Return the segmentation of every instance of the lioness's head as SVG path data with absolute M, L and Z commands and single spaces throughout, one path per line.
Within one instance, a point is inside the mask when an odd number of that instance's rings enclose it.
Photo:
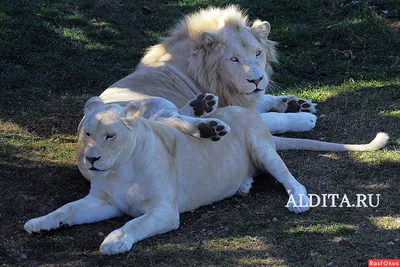
M 190 16 L 185 20 L 186 28 L 192 40 L 191 48 L 190 69 L 191 75 L 207 90 L 219 96 L 221 105 L 233 105 L 252 106 L 265 92 L 272 73 L 271 62 L 277 61 L 275 47 L 276 43 L 268 39 L 270 31 L 270 24 L 265 21 L 256 20 L 250 27 L 246 16 L 235 5 L 223 9 L 215 8 L 203 10 Z
M 78 133 L 79 137 L 78 146 L 82 146 L 83 152 L 82 159 L 85 167 L 93 174 L 105 174 L 112 170 L 117 163 L 120 164 L 129 158 L 136 144 L 136 136 L 138 124 L 137 122 L 140 117 L 140 107 L 135 104 L 130 104 L 125 108 L 117 104 L 104 104 L 100 97 L 93 97 L 87 101 L 85 106 L 84 117 L 78 128 Z

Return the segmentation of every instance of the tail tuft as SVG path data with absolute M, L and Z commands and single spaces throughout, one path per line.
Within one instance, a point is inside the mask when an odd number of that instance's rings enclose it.
M 388 134 L 383 132 L 379 132 L 376 136 L 368 145 L 371 151 L 375 151 L 380 149 L 386 146 L 389 139 L 389 135 Z

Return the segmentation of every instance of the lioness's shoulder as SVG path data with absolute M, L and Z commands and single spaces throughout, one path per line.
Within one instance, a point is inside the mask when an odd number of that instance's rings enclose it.
M 223 121 L 228 124 L 231 128 L 236 127 L 248 128 L 252 126 L 262 127 L 266 128 L 265 124 L 259 115 L 255 110 L 242 107 L 238 106 L 228 106 L 223 108 L 218 109 L 215 113 L 212 114 L 212 117 L 215 117 Z
M 212 115 L 218 115 L 230 117 L 243 117 L 247 116 L 251 117 L 255 117 L 259 118 L 259 116 L 257 112 L 253 109 L 251 109 L 239 106 L 225 106 L 227 107 L 220 108 Z

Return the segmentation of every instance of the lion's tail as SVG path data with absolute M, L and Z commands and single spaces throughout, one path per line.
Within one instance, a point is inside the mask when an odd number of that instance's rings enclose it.
M 302 150 L 325 151 L 375 151 L 385 147 L 390 137 L 385 133 L 381 132 L 376 135 L 376 137 L 368 144 L 346 144 L 334 143 L 312 140 L 307 139 L 287 138 L 273 136 L 273 139 L 276 145 L 276 150 Z

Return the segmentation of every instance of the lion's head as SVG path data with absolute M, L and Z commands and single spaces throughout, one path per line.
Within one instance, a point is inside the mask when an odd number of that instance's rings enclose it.
M 200 11 L 187 17 L 172 33 L 175 37 L 180 32 L 184 32 L 191 38 L 190 46 L 189 71 L 191 76 L 206 90 L 219 96 L 221 106 L 230 105 L 238 105 L 250 107 L 265 93 L 272 73 L 271 62 L 277 62 L 275 43 L 267 38 L 270 32 L 270 24 L 265 21 L 257 20 L 250 26 L 246 15 L 236 6 L 230 6 L 226 8 L 211 8 Z
M 128 159 L 136 145 L 137 121 L 140 117 L 140 107 L 134 104 L 130 104 L 125 108 L 117 104 L 104 104 L 101 98 L 97 97 L 93 97 L 87 101 L 85 108 L 85 115 L 78 128 L 78 134 L 79 138 L 78 145 L 78 153 L 82 154 L 80 157 L 85 169 L 93 174 L 99 175 L 106 174 L 118 164 L 120 164 Z

